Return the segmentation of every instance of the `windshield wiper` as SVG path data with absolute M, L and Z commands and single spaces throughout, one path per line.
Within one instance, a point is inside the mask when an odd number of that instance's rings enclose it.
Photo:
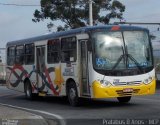
M 130 54 L 128 54 L 128 49 L 126 44 L 126 48 L 125 46 L 126 50 L 126 54 L 127 58 L 127 62 L 129 57 L 133 62 L 134 62 L 136 66 L 139 70 L 140 72 L 144 72 L 143 71 L 140 65 L 136 59 Z
M 124 55 L 121 55 L 118 59 L 114 66 L 113 65 L 112 71 L 117 67 L 120 62 L 124 57 Z
M 136 65 L 141 72 L 143 72 L 143 71 L 140 65 L 137 61 L 132 55 L 128 54 L 128 56 Z
M 128 50 L 126 45 L 125 49 L 125 53 L 124 53 L 124 49 L 122 46 L 123 54 L 123 55 L 120 56 L 115 64 L 111 70 L 113 71 L 118 65 L 123 58 L 125 59 L 126 66 L 128 67 L 128 61 L 129 63 L 128 58 L 129 58 L 134 62 L 136 66 L 139 70 L 141 72 L 143 72 L 142 67 L 141 69 L 140 65 L 136 59 L 130 54 L 128 54 Z
M 123 55 L 120 56 L 115 64 L 112 68 L 111 70 L 113 71 L 118 65 L 120 62 L 125 56 L 124 49 L 122 45 L 121 48 L 122 46 Z

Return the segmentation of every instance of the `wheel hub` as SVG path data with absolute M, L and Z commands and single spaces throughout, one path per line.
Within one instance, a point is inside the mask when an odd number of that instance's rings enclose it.
M 71 99 L 72 99 L 73 101 L 76 96 L 76 92 L 74 88 L 71 88 L 70 90 L 70 94 L 69 94 Z
M 30 97 L 30 91 L 28 86 L 26 92 L 27 93 L 27 97 Z

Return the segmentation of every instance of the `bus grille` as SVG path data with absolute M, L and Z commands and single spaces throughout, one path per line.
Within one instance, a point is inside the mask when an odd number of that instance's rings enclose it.
M 133 81 L 129 82 L 114 82 L 113 84 L 116 86 L 131 85 L 139 85 L 143 82 L 141 81 Z
M 141 90 L 139 89 L 133 89 L 133 91 L 131 92 L 123 92 L 123 90 L 118 90 L 116 91 L 119 96 L 133 96 L 131 95 L 136 94 Z

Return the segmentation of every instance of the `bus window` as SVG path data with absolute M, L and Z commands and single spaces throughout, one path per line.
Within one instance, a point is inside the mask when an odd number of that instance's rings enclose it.
M 59 39 L 54 39 L 56 40 L 49 40 L 48 42 L 47 49 L 48 47 L 47 57 L 47 61 L 49 64 L 52 63 L 58 63 L 59 61 L 59 57 L 60 47 L 60 43 Z
M 25 47 L 25 64 L 29 65 L 27 64 L 33 64 L 34 62 L 34 54 L 35 56 L 34 51 L 35 49 L 34 44 L 26 44 Z
M 9 47 L 8 50 L 7 60 L 7 64 L 11 66 L 14 65 L 15 61 L 15 47 Z
M 23 64 L 24 62 L 24 46 L 22 44 L 21 46 L 17 46 L 16 49 L 15 63 L 18 64 Z
M 77 58 L 77 53 L 76 49 L 77 51 L 76 47 L 77 49 L 76 44 L 76 37 L 70 37 L 66 38 L 63 38 L 61 41 L 61 51 L 62 49 L 61 56 L 62 57 L 61 60 L 63 62 L 75 62 Z

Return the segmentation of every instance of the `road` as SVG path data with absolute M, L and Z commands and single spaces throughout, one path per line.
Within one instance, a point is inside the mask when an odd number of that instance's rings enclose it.
M 115 122 L 122 122 L 120 121 L 109 121 L 112 119 L 117 120 L 115 119 L 119 120 L 123 119 L 126 123 L 126 120 L 130 120 L 129 122 L 132 122 L 132 125 L 140 124 L 151 122 L 151 124 L 160 124 L 160 89 L 157 89 L 156 94 L 152 95 L 146 96 L 133 97 L 131 101 L 130 102 L 126 104 L 122 104 L 118 103 L 117 99 L 107 99 L 104 101 L 100 101 L 86 100 L 88 99 L 82 100 L 81 106 L 77 107 L 71 107 L 68 102 L 65 98 L 56 98 L 54 97 L 40 98 L 33 101 L 26 100 L 24 94 L 19 92 L 7 89 L 5 86 L 0 86 L 0 103 L 7 104 L 11 105 L 25 108 L 32 109 L 49 113 L 59 116 L 65 120 L 67 124 L 68 125 L 79 125 L 83 124 L 90 125 L 88 124 L 99 125 L 103 125 Z M 38 112 L 33 112 L 36 113 L 42 116 L 47 119 L 52 119 L 53 117 L 49 115 Z M 137 120 L 143 120 L 141 121 L 136 121 Z M 136 120 L 134 121 L 130 121 L 132 120 Z M 141 122 L 143 123 L 138 123 Z

